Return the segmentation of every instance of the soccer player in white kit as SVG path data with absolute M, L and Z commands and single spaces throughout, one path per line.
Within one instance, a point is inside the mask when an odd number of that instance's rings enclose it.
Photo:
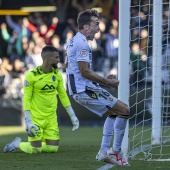
M 103 136 L 100 150 L 96 156 L 97 161 L 102 161 L 108 163 L 116 164 L 122 166 L 126 166 L 130 164 L 123 159 L 121 152 L 121 146 L 125 130 L 126 124 L 130 114 L 129 108 L 126 104 L 114 97 L 107 91 L 98 85 L 101 84 L 110 87 L 118 87 L 119 82 L 114 75 L 110 75 L 106 78 L 104 78 L 92 71 L 92 54 L 88 44 L 88 40 L 93 40 L 94 36 L 99 30 L 99 23 L 100 17 L 97 11 L 93 10 L 86 10 L 78 14 L 77 22 L 79 31 L 67 44 L 67 63 L 68 65 L 66 70 L 68 78 L 68 82 L 69 94 L 73 97 L 76 102 L 90 110 L 94 113 L 102 117 L 103 114 L 109 114 L 105 121 L 103 129 Z M 109 150 L 111 140 L 113 135 L 114 131 L 114 140 L 113 145 Z

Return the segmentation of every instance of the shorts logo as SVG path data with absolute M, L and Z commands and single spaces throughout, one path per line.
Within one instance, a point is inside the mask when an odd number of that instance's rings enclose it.
M 110 101 L 113 101 L 113 98 L 109 98 Z
M 94 93 L 90 96 L 95 99 L 97 98 L 97 97 L 95 93 Z
M 24 86 L 26 87 L 29 86 L 29 83 L 26 79 L 24 82 Z
M 84 49 L 80 51 L 80 55 L 83 57 L 86 57 L 88 53 L 88 51 Z
M 90 97 L 94 99 L 98 99 L 98 97 L 95 92 L 94 92 L 90 90 L 88 90 L 86 89 L 85 93 Z

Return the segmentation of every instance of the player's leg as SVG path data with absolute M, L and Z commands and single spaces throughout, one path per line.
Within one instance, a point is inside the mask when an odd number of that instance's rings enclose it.
M 107 162 L 110 163 L 110 161 L 108 157 L 107 156 L 107 151 L 109 150 L 111 141 L 113 136 L 114 130 L 114 126 L 115 116 L 108 116 L 105 121 L 103 129 L 103 133 L 101 145 L 100 149 L 97 155 L 96 156 L 96 160 L 101 161 Z
M 117 98 L 113 97 L 110 93 L 103 89 L 97 90 L 95 88 L 94 92 L 93 89 L 89 89 L 84 92 L 77 94 L 73 95 L 74 100 L 94 113 L 100 116 L 101 116 L 107 112 L 109 112 L 109 109 L 112 108 L 117 101 Z M 109 116 L 108 118 L 107 116 L 105 123 L 104 122 L 103 135 L 102 140 L 101 147 L 97 155 L 96 154 L 96 159 L 99 161 L 110 162 L 108 157 L 107 156 L 107 150 L 109 149 L 114 129 L 114 124 L 115 116 Z
M 9 143 L 5 146 L 3 151 L 6 152 L 12 152 L 18 149 L 18 148 L 24 152 L 27 153 L 31 154 L 34 153 L 40 153 L 42 152 L 41 141 L 25 142 L 21 142 L 21 138 L 17 137 L 13 140 L 13 141 Z
M 23 152 L 31 154 L 36 153 L 41 153 L 42 151 L 42 149 L 41 140 L 37 141 L 27 142 L 23 142 L 19 143 L 19 144 L 18 148 L 21 148 L 19 149 L 23 151 Z
M 42 147 L 44 152 L 52 153 L 56 153 L 58 151 L 59 145 L 59 141 L 60 137 L 59 134 L 59 130 L 57 121 L 57 117 L 55 116 L 51 118 L 46 119 L 48 120 L 47 121 L 45 128 L 46 127 L 44 130 L 43 137 L 45 139 L 43 143 L 42 141 Z
M 42 151 L 42 144 L 41 140 L 43 135 L 43 129 L 45 121 L 46 120 L 32 119 L 33 123 L 40 128 L 38 129 L 40 130 L 35 131 L 35 136 L 33 137 L 28 137 L 28 142 L 21 142 L 18 147 L 19 147 L 19 149 L 26 153 L 32 154 L 37 153 L 41 153 Z
M 42 147 L 44 152 L 50 153 L 54 153 L 58 151 L 59 145 L 59 140 L 47 140 L 44 142 L 42 142 Z
M 119 152 L 121 150 L 121 146 L 124 135 L 127 122 L 128 117 L 129 119 L 130 112 L 128 106 L 119 100 L 118 100 L 111 110 L 114 112 L 112 113 L 117 113 L 117 116 L 115 120 L 114 127 L 114 134 L 115 134 L 114 138 L 114 142 L 113 147 L 114 151 Z
M 101 148 L 100 150 L 105 153 L 107 153 L 107 152 L 110 147 L 110 143 L 113 136 L 114 130 L 114 123 L 116 116 L 108 116 L 105 121 L 103 129 L 103 135 L 102 139 Z
M 113 161 L 119 165 L 125 166 L 129 165 L 128 162 L 125 161 L 120 153 L 121 153 L 121 147 L 124 135 L 127 122 L 128 117 L 129 119 L 130 112 L 128 106 L 124 103 L 118 100 L 115 105 L 114 105 L 110 111 L 113 111 L 113 114 L 117 113 L 117 116 L 114 123 L 114 139 L 113 146 L 111 150 L 109 150 L 108 155 L 112 156 L 113 157 Z

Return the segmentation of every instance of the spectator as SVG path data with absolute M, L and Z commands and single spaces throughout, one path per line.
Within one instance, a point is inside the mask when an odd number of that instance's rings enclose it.
M 110 20 L 114 18 L 112 16 L 113 6 L 113 2 L 115 1 L 111 0 L 97 0 L 97 5 L 102 8 L 101 16 L 106 18 Z
M 117 29 L 111 26 L 109 30 L 109 33 L 106 33 L 106 42 L 105 46 L 106 54 L 110 64 L 109 68 L 112 69 L 114 67 L 118 68 L 117 67 L 118 63 L 118 49 L 119 45 L 118 34 Z
M 45 43 L 48 44 L 52 43 L 51 42 L 51 38 L 54 34 L 57 27 L 58 19 L 57 17 L 53 17 L 52 20 L 52 22 L 50 26 L 48 28 L 47 26 L 44 22 L 41 26 L 40 24 L 40 30 L 39 28 L 40 33 L 40 37 L 44 38 L 45 39 Z
M 25 37 L 25 36 L 29 38 L 31 34 L 30 29 L 29 31 L 28 26 L 26 22 L 25 21 L 26 19 L 25 18 L 21 19 L 18 21 L 20 23 L 17 23 L 13 21 L 11 16 L 6 16 L 6 20 L 7 24 L 13 31 L 17 33 L 19 37 Z
M 93 71 L 100 72 L 102 72 L 103 64 L 105 56 L 105 51 L 104 53 L 105 49 L 104 50 L 105 46 L 105 39 L 102 39 L 101 34 L 101 32 L 97 32 L 99 33 L 96 33 L 94 38 L 92 42 L 91 40 L 89 43 L 92 53 L 93 60 L 91 61 L 93 61 L 92 65 L 93 69 Z
M 137 84 L 140 85 L 143 83 L 145 72 L 144 73 L 145 61 L 146 61 L 144 57 L 143 52 L 141 51 L 138 43 L 134 43 L 131 48 L 132 50 L 130 55 L 130 59 L 132 66 L 131 80 L 131 84 L 134 85 L 135 88 Z
M 78 10 L 78 13 L 86 9 L 90 9 L 96 6 L 97 4 L 97 0 L 90 0 L 92 1 L 88 0 L 72 0 L 72 6 Z
M 19 34 L 15 31 L 13 31 L 12 35 L 9 34 L 7 28 L 6 24 L 4 23 L 2 23 L 1 26 L 1 31 L 2 37 L 8 44 L 7 50 L 7 54 L 9 55 L 11 63 L 12 61 L 13 63 L 15 59 L 20 59 L 21 61 L 23 52 L 22 47 L 22 37 L 18 35 Z
M 58 35 L 54 35 L 52 38 L 51 43 L 54 47 L 58 49 L 59 53 L 60 60 L 58 64 L 58 66 L 61 70 L 62 71 L 66 70 L 65 69 L 64 64 L 65 60 L 64 49 L 62 45 L 60 43 L 60 37 Z

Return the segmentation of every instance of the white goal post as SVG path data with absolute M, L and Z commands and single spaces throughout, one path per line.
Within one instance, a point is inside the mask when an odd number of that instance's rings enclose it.
M 134 4 L 132 0 L 119 0 L 119 49 L 118 72 L 118 79 L 121 81 L 118 89 L 118 98 L 130 106 L 131 116 L 127 124 L 125 134 L 122 145 L 122 150 L 126 159 L 130 158 L 133 159 L 153 161 L 170 161 L 170 93 L 170 0 L 136 0 Z

